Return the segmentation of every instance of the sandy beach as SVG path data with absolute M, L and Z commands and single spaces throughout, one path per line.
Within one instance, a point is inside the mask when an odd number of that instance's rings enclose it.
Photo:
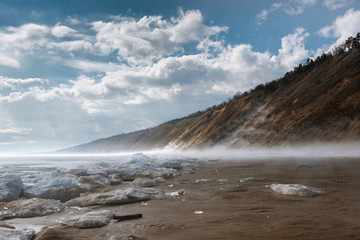
M 112 221 L 104 227 L 88 229 L 80 229 L 50 223 L 61 217 L 64 213 L 42 217 L 5 220 L 7 224 L 18 226 L 22 224 L 37 225 L 50 225 L 52 229 L 46 229 L 37 234 L 36 239 L 70 239 L 74 240 L 87 239 L 109 239 L 116 234 L 124 234 L 135 239 L 153 239 L 160 240 L 165 239 L 226 239 L 360 239 L 360 191 L 359 187 L 360 179 L 360 159 L 350 158 L 341 159 L 302 159 L 231 161 L 212 160 L 200 162 L 195 172 L 168 179 L 156 188 L 169 192 L 184 189 L 186 194 L 159 200 L 153 200 L 117 206 L 94 206 L 85 208 L 81 211 L 108 209 L 118 215 L 136 214 L 140 213 L 144 216 L 140 219 L 118 222 Z M 274 183 L 301 184 L 325 190 L 327 194 L 315 197 L 306 197 L 283 195 L 273 191 L 267 186 Z

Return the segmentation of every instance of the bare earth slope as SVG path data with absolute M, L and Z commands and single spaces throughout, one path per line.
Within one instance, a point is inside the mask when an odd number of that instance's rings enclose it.
M 237 148 L 252 145 L 273 145 L 290 144 L 314 141 L 343 141 L 360 140 L 360 50 L 355 50 L 333 57 L 328 57 L 324 60 L 297 69 L 278 80 L 257 88 L 249 93 L 232 99 L 226 103 L 181 119 L 173 120 L 153 128 L 97 140 L 93 142 L 62 150 L 66 152 L 112 152 L 146 150 L 163 148 L 188 149 L 220 145 L 230 148 Z

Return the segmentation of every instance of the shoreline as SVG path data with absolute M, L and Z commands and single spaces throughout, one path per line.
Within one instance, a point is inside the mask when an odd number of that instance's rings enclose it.
M 16 218 L 3 221 L 7 224 L 17 226 L 26 226 L 26 222 L 39 227 L 46 223 L 51 226 L 52 238 L 46 238 L 46 233 L 42 238 L 38 237 L 45 232 L 49 233 L 49 229 L 39 233 L 35 239 L 108 239 L 119 234 L 138 237 L 133 239 L 275 239 L 360 239 L 360 219 L 359 213 L 360 191 L 358 184 L 360 180 L 360 158 L 324 159 L 291 159 L 284 160 L 228 161 L 219 160 L 199 161 L 198 167 L 194 173 L 186 173 L 167 180 L 154 188 L 172 192 L 184 189 L 186 194 L 164 199 L 113 206 L 94 206 L 82 208 L 82 212 L 97 210 L 109 210 L 117 215 L 138 214 L 144 215 L 141 219 L 120 222 L 112 221 L 104 227 L 84 229 L 53 224 L 58 219 L 78 210 L 72 209 L 66 212 L 42 217 L 28 218 Z M 303 197 L 278 194 L 266 186 L 275 183 L 285 183 L 302 184 L 324 190 L 329 194 L 315 197 Z M 211 179 L 212 181 L 196 183 L 198 179 Z M 248 179 L 250 181 L 240 182 L 240 179 Z

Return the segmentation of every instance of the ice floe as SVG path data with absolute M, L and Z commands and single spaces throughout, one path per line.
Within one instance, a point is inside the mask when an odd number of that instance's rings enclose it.
M 326 191 L 316 188 L 298 184 L 271 184 L 269 187 L 274 191 L 281 194 L 290 195 L 294 195 L 306 197 L 313 197 L 325 194 L 327 193 Z
M 35 198 L 31 199 L 26 199 L 18 200 L 6 203 L 1 205 L 2 211 L 0 211 L 0 220 L 8 218 L 21 218 L 41 216 L 49 215 L 60 212 L 64 211 L 64 205 L 60 201 L 56 200 L 44 199 Z

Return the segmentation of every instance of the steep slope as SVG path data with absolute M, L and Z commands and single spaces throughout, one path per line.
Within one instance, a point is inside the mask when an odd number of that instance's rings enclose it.
M 315 61 L 309 61 L 307 65 L 300 65 L 280 79 L 264 85 L 260 85 L 250 92 L 235 97 L 224 104 L 210 108 L 206 111 L 196 113 L 184 118 L 171 121 L 160 125 L 154 128 L 97 140 L 90 143 L 63 150 L 67 152 L 111 152 L 145 150 L 163 148 L 187 149 L 221 145 L 231 148 L 236 148 L 251 145 L 269 145 L 290 144 L 313 141 L 339 141 L 360 140 L 360 49 L 355 49 L 351 51 L 338 53 L 335 57 L 324 54 Z

